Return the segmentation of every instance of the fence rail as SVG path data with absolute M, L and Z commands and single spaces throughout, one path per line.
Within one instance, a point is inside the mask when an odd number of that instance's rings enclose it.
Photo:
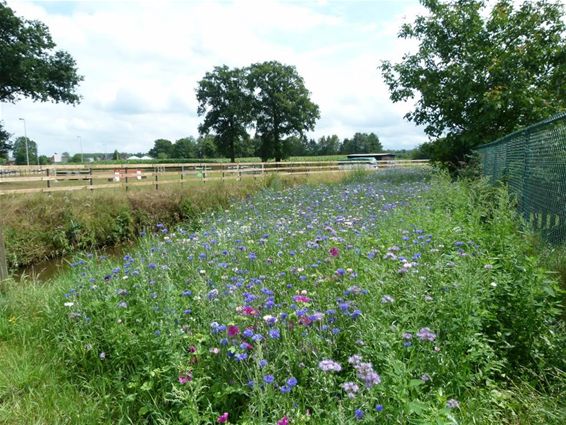
M 566 113 L 562 113 L 506 136 L 494 142 L 478 147 L 483 173 L 491 182 L 502 181 L 507 183 L 510 191 L 517 199 L 519 211 L 526 220 L 548 240 L 552 242 L 566 242 Z
M 167 164 L 114 164 L 29 166 L 0 166 L 0 195 L 86 190 L 111 189 L 129 190 L 138 187 L 153 186 L 158 190 L 162 185 L 206 183 L 210 181 L 241 180 L 245 178 L 257 178 L 275 173 L 283 175 L 307 175 L 321 173 L 345 172 L 364 165 L 339 161 L 313 161 L 311 162 L 254 163 L 189 163 Z M 398 160 L 394 161 L 378 161 L 377 170 L 395 168 L 428 166 L 428 160 Z

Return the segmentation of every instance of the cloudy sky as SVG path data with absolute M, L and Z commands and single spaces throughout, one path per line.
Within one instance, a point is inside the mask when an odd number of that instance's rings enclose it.
M 320 106 L 321 116 L 311 137 L 335 134 L 343 138 L 352 136 L 356 132 L 375 132 L 387 149 L 411 148 L 427 140 L 422 130 L 403 119 L 411 104 L 392 104 L 377 67 L 383 59 L 399 60 L 404 52 L 415 48 L 414 42 L 398 40 L 396 36 L 401 24 L 423 12 L 417 0 L 185 0 L 41 1 L 7 0 L 7 4 L 20 16 L 41 21 L 47 24 L 58 49 L 66 50 L 76 59 L 80 73 L 85 78 L 78 91 L 84 100 L 77 106 L 21 101 L 16 104 L 0 104 L 0 117 L 7 129 L 16 136 L 23 135 L 25 118 L 28 136 L 38 142 L 41 155 L 67 151 L 73 153 L 80 152 L 81 141 L 85 152 L 104 151 L 143 152 L 149 150 L 157 138 L 175 139 L 191 135 L 196 136 L 199 122 L 195 92 L 198 81 L 215 66 L 224 64 L 235 67 L 268 60 L 275 60 L 295 66 L 311 92 L 313 101 Z

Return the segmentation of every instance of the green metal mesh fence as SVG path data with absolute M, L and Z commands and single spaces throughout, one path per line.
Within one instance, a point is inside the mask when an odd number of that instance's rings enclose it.
M 483 174 L 493 182 L 502 181 L 507 183 L 510 191 L 516 197 L 520 212 L 524 218 L 550 242 L 566 242 L 566 112 L 555 116 L 508 135 L 494 142 L 480 146 L 477 150 L 480 156 Z

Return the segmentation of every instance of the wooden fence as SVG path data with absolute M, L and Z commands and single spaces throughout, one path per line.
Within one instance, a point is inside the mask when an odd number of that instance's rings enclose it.
M 154 164 L 67 165 L 33 166 L 0 166 L 0 195 L 83 190 L 114 189 L 130 190 L 136 187 L 153 186 L 157 191 L 162 185 L 206 183 L 210 181 L 241 180 L 245 178 L 256 178 L 275 173 L 282 175 L 307 175 L 321 173 L 333 173 L 350 171 L 364 165 L 340 161 L 314 161 L 310 162 L 252 163 L 200 163 Z M 379 161 L 377 171 L 384 169 L 428 166 L 428 160 L 398 160 L 394 161 Z

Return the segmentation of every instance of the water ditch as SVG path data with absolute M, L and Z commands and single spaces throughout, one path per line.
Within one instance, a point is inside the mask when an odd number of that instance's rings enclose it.
M 23 267 L 12 273 L 13 280 L 20 282 L 30 280 L 44 283 L 56 278 L 70 268 L 70 265 L 75 257 L 80 254 L 79 252 L 67 256 L 54 258 Z M 99 256 L 105 256 L 111 259 L 119 259 L 135 246 L 135 241 L 129 243 L 92 250 Z

